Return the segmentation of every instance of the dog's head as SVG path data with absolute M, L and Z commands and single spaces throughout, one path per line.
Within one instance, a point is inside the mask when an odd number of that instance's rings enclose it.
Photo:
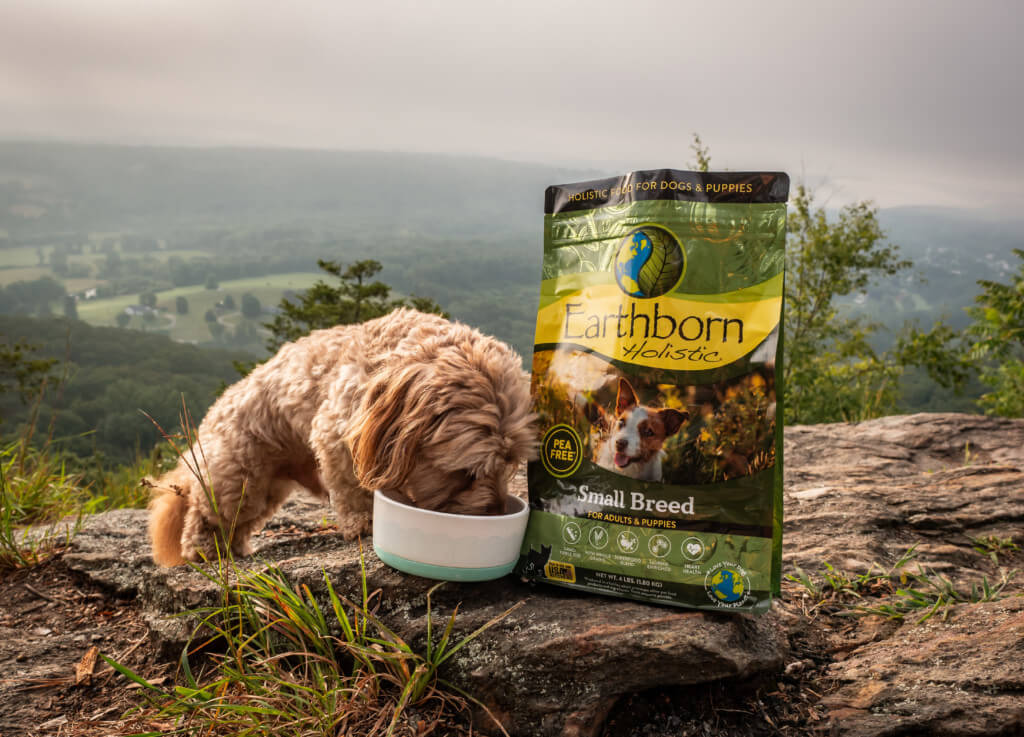
M 603 442 L 611 444 L 614 465 L 619 468 L 625 468 L 633 463 L 646 463 L 661 451 L 664 441 L 678 432 L 689 417 L 688 412 L 667 408 L 661 409 L 640 405 L 633 388 L 627 379 L 620 377 L 614 414 L 607 412 L 594 402 L 586 406 L 587 418 L 603 437 Z
M 537 436 L 528 385 L 519 357 L 504 344 L 477 335 L 476 339 L 424 353 L 420 360 L 384 367 L 374 374 L 348 436 L 356 476 L 363 488 L 399 491 L 418 507 L 461 514 L 499 514 L 505 511 L 508 482 L 521 462 L 536 457 Z

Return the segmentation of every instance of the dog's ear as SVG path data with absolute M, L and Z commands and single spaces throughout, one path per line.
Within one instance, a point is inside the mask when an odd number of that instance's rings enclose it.
M 362 487 L 370 490 L 383 489 L 400 489 L 412 471 L 419 448 L 430 425 L 432 414 L 426 404 L 429 400 L 428 393 L 417 389 L 429 368 L 423 364 L 414 364 L 394 373 L 388 372 L 378 375 L 371 381 L 359 410 L 353 418 L 346 439 L 352 454 L 354 475 Z
M 601 431 L 607 431 L 608 429 L 606 414 L 603 408 L 595 402 L 589 401 L 584 405 L 583 412 L 585 417 L 590 424 Z
M 665 436 L 669 437 L 676 434 L 682 426 L 689 418 L 689 413 L 685 411 L 679 411 L 671 408 L 660 410 L 658 414 L 665 429 Z
M 638 404 L 636 395 L 633 388 L 626 378 L 620 378 L 619 382 L 616 406 L 616 412 L 620 414 L 634 407 Z

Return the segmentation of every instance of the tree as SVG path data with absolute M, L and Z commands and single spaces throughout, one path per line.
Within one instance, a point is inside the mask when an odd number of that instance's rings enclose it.
M 100 267 L 101 273 L 105 278 L 113 278 L 121 275 L 122 267 L 122 261 L 120 253 L 114 250 L 107 252 L 102 266 Z
M 73 319 L 78 319 L 77 305 L 77 301 L 75 297 L 71 295 L 65 295 L 63 302 L 63 311 L 66 318 Z
M 244 293 L 241 299 L 241 312 L 246 318 L 253 319 L 258 318 L 263 310 L 259 299 L 250 293 Z
M 152 292 L 145 292 L 140 294 L 139 299 L 139 303 L 144 306 L 151 308 L 155 308 L 157 300 L 156 294 Z
M 205 273 L 209 268 L 209 262 L 196 260 L 186 263 L 181 257 L 173 256 L 168 261 L 168 273 L 173 284 L 178 287 L 202 284 L 206 278 Z
M 282 300 L 278 305 L 279 313 L 273 321 L 264 324 L 273 334 L 267 342 L 268 349 L 273 353 L 286 342 L 297 339 L 313 330 L 331 327 L 335 325 L 358 323 L 381 316 L 399 307 L 408 306 L 423 311 L 446 315 L 439 305 L 431 299 L 412 296 L 409 300 L 390 298 L 391 287 L 372 278 L 382 270 L 382 265 L 374 260 L 362 260 L 346 267 L 335 261 L 317 260 L 319 268 L 337 279 L 337 284 L 333 285 L 321 279 L 307 290 L 296 297 Z
M 899 258 L 898 247 L 888 242 L 877 220 L 877 209 L 866 200 L 843 208 L 833 221 L 823 208 L 814 206 L 813 193 L 801 184 L 791 199 L 787 219 L 788 225 L 783 332 L 784 419 L 787 424 L 861 420 L 897 411 L 900 378 L 908 366 L 920 366 L 946 387 L 963 379 L 963 364 L 949 360 L 942 344 L 940 326 L 925 334 L 912 327 L 906 328 L 892 351 L 879 352 L 872 345 L 881 326 L 862 319 L 841 317 L 836 302 L 842 297 L 862 293 L 877 278 L 894 275 L 912 267 L 911 262 Z M 691 148 L 697 158 L 693 168 L 707 172 L 712 158 L 708 148 L 696 133 Z
M 225 326 L 217 321 L 207 323 L 211 335 L 215 341 L 220 341 L 224 335 L 225 331 Z
M 177 296 L 175 300 L 176 309 L 176 313 L 180 315 L 184 315 L 188 314 L 189 310 L 189 306 L 188 301 L 184 296 Z
M 125 328 L 128 326 L 131 321 L 131 315 L 126 312 L 122 311 L 117 314 L 115 320 L 118 327 Z
M 260 336 L 259 331 L 255 324 L 246 320 L 241 320 L 235 327 L 233 333 L 230 337 L 230 344 L 241 347 L 252 346 L 258 346 L 260 342 Z
M 979 399 L 979 404 L 988 414 L 1013 417 L 1024 417 L 1024 250 L 1014 248 L 1014 252 L 1022 261 L 1016 273 L 1011 275 L 1009 285 L 987 279 L 978 282 L 983 292 L 975 298 L 978 305 L 967 310 L 973 321 L 968 328 L 969 344 L 967 348 L 967 359 L 980 366 L 980 379 L 992 389 Z
M 50 312 L 50 303 L 62 301 L 66 293 L 64 286 L 51 277 L 46 276 L 32 281 L 16 281 L 4 287 L 0 285 L 0 313 L 13 314 L 46 314 Z
M 204 320 L 208 323 L 212 323 L 217 322 L 217 316 L 213 309 L 208 309 L 204 315 Z
M 843 208 L 835 222 L 830 222 L 824 208 L 814 208 L 813 195 L 801 184 L 792 200 L 788 223 L 784 329 L 785 345 L 784 355 L 785 421 L 795 423 L 860 420 L 894 411 L 898 397 L 898 381 L 905 356 L 875 352 L 870 340 L 880 326 L 858 318 L 841 318 L 835 305 L 837 298 L 863 292 L 875 277 L 895 274 L 913 265 L 898 258 L 898 247 L 888 243 L 878 223 L 875 208 L 863 201 Z
M 228 294 L 223 298 L 222 303 L 223 307 L 228 310 L 236 310 L 236 304 L 234 299 L 232 295 Z
M 13 343 L 0 343 L 0 395 L 12 389 L 17 391 L 23 402 L 28 402 L 32 397 L 37 395 L 50 376 L 50 372 L 57 361 L 53 359 L 36 358 L 32 355 L 39 347 L 20 340 Z
M 81 472 L 85 463 L 89 469 L 100 469 L 93 453 L 102 452 L 111 471 L 115 465 L 135 463 L 139 450 L 145 455 L 159 438 L 159 433 L 139 409 L 143 409 L 169 431 L 178 427 L 183 394 L 193 415 L 200 419 L 216 397 L 218 385 L 236 378 L 230 361 L 244 354 L 181 344 L 153 334 L 107 327 L 92 327 L 81 321 L 43 320 L 20 316 L 0 316 L 0 343 L 0 355 L 9 351 L 8 342 L 25 341 L 35 345 L 22 353 L 27 360 L 56 359 L 42 403 L 34 408 L 41 391 L 38 381 L 27 393 L 29 402 L 19 400 L 14 378 L 0 368 L 0 391 L 9 390 L 0 397 L 0 414 L 5 419 L 0 428 L 9 431 L 31 424 L 33 415 L 37 414 L 41 431 L 34 434 L 39 446 L 48 442 L 47 436 L 59 443 L 61 462 L 67 457 L 69 474 Z M 95 488 L 106 488 L 102 478 L 92 476 Z M 62 383 L 64 372 L 75 379 Z M 60 392 L 53 391 L 60 381 Z
M 68 272 L 68 253 L 62 249 L 55 248 L 51 251 L 49 259 L 50 267 L 55 275 L 67 277 Z
M 710 170 L 710 163 L 711 161 L 709 148 L 704 144 L 699 135 L 695 132 L 693 135 L 693 141 L 690 148 L 694 152 L 695 160 L 691 165 L 696 171 L 706 172 Z

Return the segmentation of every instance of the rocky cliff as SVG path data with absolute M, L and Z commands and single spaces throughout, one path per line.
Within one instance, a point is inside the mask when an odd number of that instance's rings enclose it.
M 457 656 L 447 675 L 485 702 L 513 735 L 818 734 L 864 737 L 896 735 L 1008 735 L 1024 733 L 1024 574 L 1012 573 L 1024 565 L 1024 422 L 959 415 L 912 415 L 856 424 L 795 427 L 786 430 L 786 500 L 784 597 L 762 618 L 698 613 L 525 585 L 511 577 L 488 584 L 444 586 L 434 602 L 445 613 L 461 602 L 459 628 L 468 632 L 519 601 L 522 605 Z M 170 615 L 214 601 L 217 587 L 194 570 L 154 568 L 145 543 L 145 512 L 123 510 L 92 518 L 64 556 L 63 565 L 111 594 L 135 599 L 164 657 L 176 657 L 188 633 L 184 622 Z M 359 573 L 359 550 L 322 527 L 325 508 L 295 499 L 257 540 L 257 559 L 272 560 L 295 582 L 322 590 L 325 570 L 341 591 L 354 595 Z M 432 582 L 396 573 L 370 554 L 366 562 L 370 585 L 382 591 L 381 616 L 415 641 L 426 630 L 424 596 Z M 9 657 L 2 668 L 9 673 L 30 667 Z

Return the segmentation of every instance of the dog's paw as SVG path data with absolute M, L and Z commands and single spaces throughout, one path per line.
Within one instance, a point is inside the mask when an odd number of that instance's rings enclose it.
M 230 557 L 237 558 L 251 555 L 252 550 L 248 540 L 241 540 L 237 538 L 229 544 L 225 536 L 211 526 L 207 534 L 196 539 L 185 541 L 182 547 L 182 555 L 185 560 L 196 563 L 214 562 L 228 558 L 230 548 Z
M 348 513 L 343 521 L 339 521 L 338 528 L 340 533 L 345 541 L 352 542 L 362 537 L 368 536 L 372 531 L 372 520 L 370 514 L 358 514 Z
M 201 563 L 209 559 L 200 549 L 194 546 L 186 544 L 182 548 L 182 559 L 187 562 L 194 563 Z
M 253 548 L 249 540 L 242 541 L 237 540 L 231 545 L 232 555 L 236 558 L 252 556 L 253 552 Z

